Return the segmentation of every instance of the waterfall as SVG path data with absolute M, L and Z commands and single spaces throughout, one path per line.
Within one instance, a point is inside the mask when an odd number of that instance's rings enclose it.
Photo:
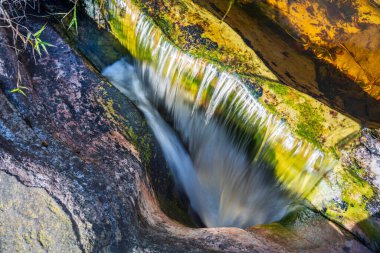
M 271 222 L 282 218 L 294 198 L 307 196 L 324 174 L 335 166 L 336 161 L 308 143 L 294 137 L 285 123 L 267 110 L 256 100 L 255 95 L 237 76 L 220 70 L 217 66 L 187 54 L 172 45 L 148 17 L 138 11 L 129 0 L 123 1 L 110 1 L 108 8 L 110 12 L 110 23 L 112 31 L 137 60 L 132 65 L 123 59 L 106 68 L 103 73 L 116 87 L 133 100 L 144 114 L 160 145 L 177 182 L 185 191 L 192 207 L 208 227 L 223 226 L 234 226 L 243 227 Z M 164 121 L 157 109 L 164 112 L 170 123 Z

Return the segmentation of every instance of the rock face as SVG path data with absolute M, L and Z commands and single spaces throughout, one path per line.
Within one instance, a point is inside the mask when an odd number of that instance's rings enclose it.
M 258 39 L 251 43 L 247 39 L 246 35 L 251 33 L 252 29 L 238 29 L 241 19 L 237 19 L 231 24 L 220 22 L 221 4 L 210 1 L 209 5 L 204 2 L 186 0 L 176 1 L 156 0 L 158 1 L 131 1 L 136 5 L 140 12 L 148 16 L 168 39 L 184 52 L 213 63 L 226 71 L 238 74 L 251 90 L 255 90 L 263 105 L 286 121 L 295 134 L 306 139 L 322 149 L 340 149 L 339 143 L 346 142 L 354 136 L 360 128 L 358 122 L 375 125 L 380 115 L 379 108 L 375 99 L 366 97 L 361 90 L 353 89 L 356 85 L 349 82 L 341 75 L 334 77 L 330 73 L 333 69 L 323 67 L 325 75 L 318 75 L 313 71 L 316 66 L 310 57 L 301 56 L 296 50 L 289 51 L 288 41 L 281 41 L 281 36 L 274 36 L 276 32 L 265 26 L 257 35 L 250 36 L 267 39 Z M 136 35 L 128 34 L 128 30 L 122 27 L 128 26 L 124 17 L 108 10 L 102 10 L 108 14 L 110 30 L 125 46 L 132 41 L 128 39 Z M 93 18 L 104 23 L 107 18 L 99 16 L 98 7 L 88 7 L 88 13 L 95 13 Z M 249 14 L 245 13 L 243 27 L 250 27 L 251 23 Z M 277 71 L 271 71 L 272 61 L 278 66 Z M 220 10 L 216 13 L 207 11 L 214 8 Z M 241 17 L 244 13 L 236 12 L 235 17 Z M 298 71 L 300 65 L 308 71 Z M 257 48 L 256 44 L 271 45 Z M 290 76 L 298 76 L 296 83 Z M 277 55 L 276 60 L 266 55 Z M 330 91 L 319 88 L 333 87 Z M 87 6 L 93 6 L 89 0 Z M 206 9 L 199 6 L 210 6 Z M 338 84 L 332 87 L 329 83 Z M 253 29 L 257 27 L 263 28 L 257 24 Z M 304 108 L 305 103 L 310 108 Z M 279 53 L 278 48 L 284 49 Z M 124 1 L 117 1 L 122 5 Z M 288 86 L 284 85 L 280 82 L 285 82 Z M 352 104 L 353 99 L 358 102 Z M 319 83 L 318 78 L 323 79 Z M 210 43 L 215 46 L 209 47 Z M 132 53 L 137 50 L 133 48 Z M 346 92 L 341 92 L 343 88 Z M 229 16 L 226 21 L 230 20 Z
M 29 88 L 26 98 L 18 94 L 10 94 L 9 89 L 13 88 L 17 69 L 17 59 L 12 50 L 6 47 L 1 48 L 2 59 L 8 59 L 8 62 L 1 65 L 1 81 L 4 89 L 1 93 L 1 148 L 2 170 L 17 177 L 26 186 L 44 188 L 63 208 L 71 220 L 71 226 L 75 233 L 78 246 L 81 251 L 99 251 L 107 249 L 122 250 L 133 241 L 133 236 L 125 236 L 134 230 L 126 225 L 131 218 L 131 214 L 126 214 L 124 210 L 132 208 L 137 192 L 126 180 L 135 176 L 134 171 L 141 171 L 141 164 L 134 149 L 117 130 L 116 126 L 100 115 L 106 113 L 97 101 L 95 91 L 105 85 L 104 81 L 85 64 L 52 29 L 48 28 L 44 38 L 56 46 L 50 50 L 50 55 L 40 58 L 35 64 L 30 51 L 26 53 L 20 66 L 24 85 Z M 1 30 L 1 43 L 8 43 L 6 31 Z M 31 30 L 38 30 L 42 23 L 31 23 Z M 119 244 L 120 237 L 129 239 Z M 111 194 L 111 189 L 119 189 Z
M 281 82 L 313 97 L 334 109 L 351 117 L 369 126 L 379 126 L 380 110 L 375 95 L 371 96 L 363 88 L 363 84 L 356 78 L 352 78 L 346 71 L 357 71 L 364 75 L 364 73 L 356 63 L 350 63 L 353 59 L 348 55 L 342 55 L 335 50 L 329 51 L 332 47 L 340 48 L 338 39 L 336 41 L 324 39 L 322 30 L 330 28 L 336 31 L 333 24 L 326 25 L 326 18 L 317 25 L 304 27 L 302 22 L 309 24 L 311 19 L 319 21 L 317 17 L 309 17 L 307 12 L 300 12 L 309 6 L 310 1 L 235 1 L 227 15 L 224 21 L 241 36 L 247 46 L 255 51 Z M 358 25 L 355 30 L 357 37 L 364 37 L 354 50 L 369 51 L 374 63 L 379 60 L 377 47 L 378 39 L 366 37 L 366 28 Z M 212 13 L 217 17 L 222 18 L 229 6 L 229 0 L 214 0 L 200 1 L 194 0 L 195 3 Z M 321 5 L 319 11 L 315 11 L 314 15 L 319 17 L 326 14 L 324 10 L 331 9 L 323 7 L 323 1 L 315 1 L 309 7 Z M 310 27 L 314 28 L 311 32 L 319 33 L 320 37 L 313 42 L 307 39 Z M 363 57 L 355 56 L 362 62 L 371 66 L 372 76 L 376 76 L 374 68 L 377 64 L 372 64 Z M 337 55 L 340 66 L 336 66 L 335 60 L 331 61 L 328 55 L 323 54 L 323 52 Z M 343 29 L 340 39 L 350 37 L 347 33 L 350 29 Z M 363 41 L 370 41 L 371 48 L 366 48 Z M 376 84 L 372 85 L 366 83 L 376 91 Z M 315 43 L 324 43 L 324 46 L 311 44 Z M 343 54 L 348 52 L 344 49 L 340 49 Z M 360 51 L 361 56 L 367 54 Z M 339 14 L 339 9 L 334 11 Z M 306 16 L 309 21 L 305 22 Z
M 379 130 L 374 130 L 364 129 L 362 133 L 361 140 L 361 145 L 356 148 L 356 149 L 352 151 L 352 156 L 355 161 L 359 167 L 363 168 L 369 180 L 372 180 L 374 185 L 378 188 L 380 188 L 380 139 Z
M 190 53 L 195 54 L 199 53 L 198 57 L 203 57 L 210 51 L 218 57 L 212 62 L 218 66 L 216 62 L 223 62 L 222 57 L 226 51 L 224 46 L 218 49 L 207 47 L 199 36 L 195 38 L 187 36 L 188 30 L 181 28 L 192 22 L 204 28 L 194 30 L 201 33 L 201 38 L 216 41 L 219 46 L 226 44 L 231 47 L 230 43 L 237 37 L 241 38 L 209 13 L 203 9 L 198 13 L 197 8 L 191 1 L 183 0 L 174 2 L 162 0 L 152 1 L 131 1 L 125 0 L 104 8 L 103 12 L 107 13 L 108 21 L 111 31 L 133 54 L 138 60 L 162 64 L 149 50 L 156 52 L 160 50 L 153 49 L 157 41 L 172 43 L 182 49 L 187 47 Z M 359 172 L 361 168 L 357 167 L 355 163 L 346 162 L 341 158 L 335 167 L 325 174 L 305 197 L 318 211 L 357 235 L 369 245 L 376 249 L 379 241 L 379 228 L 377 220 L 379 191 L 372 182 Z M 308 96 L 277 82 L 267 80 L 263 83 L 255 79 L 260 85 L 262 93 L 258 92 L 259 101 L 267 105 L 269 110 L 281 115 L 298 135 L 324 150 L 328 156 L 333 153 L 338 159 L 354 148 L 360 143 L 359 136 L 359 125 L 321 103 Z M 231 71 L 240 72 L 239 58 L 233 63 L 226 61 L 224 67 Z M 98 7 L 87 1 L 87 10 L 95 19 L 99 13 Z M 224 33 L 234 37 L 227 40 L 218 40 Z M 283 183 L 295 186 L 315 184 L 291 184 L 290 180 Z M 257 64 L 261 64 L 262 69 L 266 69 L 262 62 L 255 58 Z M 283 166 L 285 172 L 291 171 L 290 167 Z M 304 177 L 299 173 L 294 173 L 299 179 Z M 146 19 L 155 21 L 147 24 Z M 281 158 L 277 161 L 289 161 Z M 148 46 L 140 47 L 141 43 Z M 325 168 L 324 164 L 317 167 Z M 200 84 L 195 82 L 194 87 Z M 263 75 L 263 71 L 257 75 Z M 291 190 L 297 191 L 296 187 Z M 247 86 L 253 84 L 248 82 Z M 247 47 L 241 50 L 248 50 Z M 193 48 L 188 48 L 189 44 Z
M 368 248 L 340 228 L 328 224 L 316 214 L 307 220 L 315 220 L 314 226 L 306 229 L 294 222 L 285 229 L 262 228 L 246 230 L 234 228 L 188 228 L 169 218 L 161 211 L 149 182 L 156 179 L 147 177 L 146 168 L 149 168 L 149 151 L 154 142 L 144 120 L 132 103 L 122 96 L 112 87 L 89 65 L 48 25 L 41 38 L 56 46 L 48 48 L 50 54 L 34 60 L 30 48 L 17 58 L 13 50 L 3 45 L 9 43 L 10 35 L 5 28 L 0 28 L 0 80 L 1 84 L 0 99 L 0 181 L 2 193 L 0 199 L 0 249 L 5 252 L 46 250 L 50 252 L 74 251 L 89 252 L 199 252 L 215 251 L 238 252 L 319 252 L 334 251 L 369 252 Z M 22 85 L 28 87 L 27 96 L 9 92 L 15 85 L 18 65 L 22 78 Z M 25 24 L 33 31 L 37 31 L 46 21 L 31 18 Z M 320 232 L 319 227 L 333 239 L 322 243 L 310 242 L 310 238 L 319 237 Z M 21 233 L 17 223 L 7 224 L 16 218 L 23 231 Z M 21 245 L 17 248 L 10 245 L 11 239 Z M 288 241 L 290 232 L 293 240 Z
M 1 171 L 0 176 L 0 252 L 43 252 L 47 251 L 54 252 L 81 252 L 78 243 L 77 237 L 73 229 L 70 218 L 47 192 L 41 188 L 27 187 L 19 182 L 13 177 Z M 4 159 L 1 163 L 2 168 L 6 167 L 7 159 Z
M 298 1 L 276 0 L 260 1 L 244 0 L 239 2 L 243 4 L 251 3 L 256 4 L 268 17 L 276 22 L 294 36 L 306 49 L 310 49 L 316 57 L 331 63 L 335 66 L 342 72 L 360 85 L 362 89 L 375 99 L 380 100 L 379 71 L 376 66 L 380 63 L 380 57 L 379 53 L 380 41 L 379 33 L 380 25 L 380 10 L 377 1 L 358 0 L 352 1 L 339 0 L 331 1 L 326 0 L 318 1 Z

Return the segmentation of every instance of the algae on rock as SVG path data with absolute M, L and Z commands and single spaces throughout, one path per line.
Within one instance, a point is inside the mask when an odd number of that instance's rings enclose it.
M 44 251 L 59 252 L 82 252 L 78 244 L 78 239 L 73 229 L 73 225 L 69 217 L 56 202 L 45 190 L 36 188 L 30 188 L 18 182 L 16 178 L 1 171 L 0 172 L 0 235 L 0 252 L 40 252 Z
M 163 0 L 151 2 L 143 1 L 127 1 L 111 1 L 108 11 L 111 32 L 123 43 L 138 60 L 150 60 L 153 53 L 149 51 L 151 44 L 161 42 L 162 38 L 182 52 L 186 52 L 200 61 L 212 62 L 219 70 L 236 74 L 267 109 L 284 119 L 287 125 L 297 137 L 310 143 L 324 151 L 326 155 L 339 159 L 346 148 L 352 148 L 358 140 L 361 125 L 311 97 L 281 83 L 277 79 L 253 51 L 245 44 L 237 33 L 206 11 L 186 0 L 172 2 Z M 330 219 L 355 232 L 351 225 L 359 223 L 374 214 L 374 210 L 367 209 L 367 202 L 378 199 L 379 194 L 372 184 L 361 177 L 352 175 L 352 169 L 339 161 L 331 171 L 327 171 L 312 192 L 306 191 L 303 196 Z M 279 179 L 295 192 L 304 190 L 302 183 L 299 188 L 295 182 L 306 175 L 295 173 L 280 163 L 278 173 Z M 187 87 L 188 97 L 195 97 L 200 85 L 195 78 Z M 144 23 L 138 21 L 142 12 L 146 14 L 143 18 L 154 23 L 157 27 L 143 27 Z M 202 94 L 199 105 L 207 105 L 207 99 Z M 278 156 L 277 161 L 283 160 L 280 150 L 276 150 Z M 355 189 L 359 197 L 353 197 L 349 194 Z M 144 41 L 137 39 L 148 35 L 152 36 Z M 138 25 L 140 34 L 135 33 Z M 292 180 L 284 180 L 288 175 Z

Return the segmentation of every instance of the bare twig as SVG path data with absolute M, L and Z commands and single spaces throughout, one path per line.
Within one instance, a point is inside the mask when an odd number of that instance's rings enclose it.
M 40 37 L 41 33 L 45 30 L 46 24 L 40 28 L 37 32 L 33 32 L 25 26 L 21 24 L 24 19 L 26 19 L 26 10 L 29 8 L 39 11 L 39 0 L 0 0 L 0 28 L 5 28 L 9 30 L 12 36 L 12 40 L 8 46 L 0 42 L 0 45 L 4 45 L 14 49 L 18 59 L 19 54 L 30 45 L 31 47 L 34 60 L 36 60 L 36 51 L 40 57 L 42 55 L 42 51 L 48 54 L 47 47 L 52 47 L 53 45 L 44 41 Z M 69 0 L 74 3 L 74 7 L 67 13 L 60 13 L 63 17 L 61 21 L 66 18 L 71 14 L 71 20 L 68 29 L 72 28 L 73 26 L 78 34 L 78 29 L 76 11 L 78 0 Z M 17 59 L 17 79 L 16 88 L 11 91 L 14 92 L 18 92 L 24 95 L 23 89 L 28 89 L 21 85 L 22 81 L 20 69 L 20 61 Z
M 2 45 L 4 45 L 14 49 L 17 58 L 22 51 L 27 47 L 28 43 L 32 44 L 30 36 L 32 34 L 30 30 L 26 27 L 20 24 L 26 17 L 26 13 L 25 12 L 27 8 L 37 8 L 37 0 L 0 0 L 0 27 L 8 29 L 11 33 L 13 40 L 7 45 L 0 43 Z M 21 85 L 22 80 L 20 68 L 20 63 L 17 59 L 17 68 L 16 89 L 12 90 L 12 92 L 19 92 L 23 94 L 25 93 L 20 89 Z

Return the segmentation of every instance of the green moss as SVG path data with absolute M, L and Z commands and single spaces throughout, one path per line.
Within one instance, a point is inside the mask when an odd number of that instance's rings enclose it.
M 369 219 L 367 219 L 358 223 L 357 226 L 363 231 L 371 245 L 370 245 L 374 252 L 378 252 L 380 249 L 380 233 L 378 225 L 376 223 Z
M 320 148 L 322 147 L 320 143 L 316 140 L 319 136 L 319 132 L 320 128 L 318 127 L 321 125 L 317 124 L 313 125 L 313 123 L 320 123 L 317 121 L 311 121 L 309 122 L 302 122 L 297 124 L 297 128 L 296 132 L 300 137 L 305 139 L 316 146 L 316 147 Z
M 340 186 L 342 190 L 343 188 L 342 195 L 342 200 L 348 204 L 347 211 L 342 215 L 348 219 L 363 220 L 368 219 L 369 215 L 366 207 L 368 202 L 374 195 L 374 191 L 371 185 L 366 181 L 359 177 L 350 170 L 345 175 Z
M 115 115 L 115 111 L 113 105 L 114 104 L 112 99 L 109 99 L 107 102 L 107 107 L 109 111 L 112 115 Z
M 161 18 L 158 18 L 154 20 L 155 22 L 161 29 L 164 33 L 164 34 L 168 36 L 168 35 L 173 33 L 173 29 L 170 23 L 166 20 Z
M 57 206 L 54 202 L 50 202 L 48 207 L 50 211 L 54 214 L 58 215 L 60 212 L 60 208 L 59 210 L 58 204 Z
M 286 86 L 282 84 L 276 82 L 270 81 L 265 81 L 269 89 L 277 95 L 285 96 L 289 94 L 289 87 Z
M 33 232 L 26 232 L 23 234 L 23 238 L 27 244 L 31 245 L 32 246 L 33 246 L 33 242 L 35 238 L 35 231 L 31 231 Z
M 153 136 L 152 136 L 149 134 L 145 134 L 136 138 L 136 142 L 134 143 L 140 152 L 141 156 L 140 158 L 141 158 L 145 167 L 149 168 L 150 166 L 152 155 L 152 150 L 151 143 Z
M 154 2 L 138 0 L 133 2 L 163 31 L 169 41 L 173 42 L 173 45 L 190 54 L 198 58 L 206 59 L 221 68 L 243 75 L 257 75 L 275 78 L 257 56 L 231 28 L 209 13 L 196 11 L 192 6 L 185 1 L 180 1 L 162 0 Z M 186 29 L 190 27 L 199 27 L 199 29 L 192 30 L 189 34 Z M 224 37 L 221 31 L 228 33 Z
M 287 122 L 289 127 L 299 138 L 307 141 L 323 151 L 330 154 L 339 159 L 341 149 L 346 148 L 354 143 L 358 139 L 360 130 L 360 125 L 348 118 L 332 110 L 328 107 L 311 97 L 285 85 L 273 81 L 260 78 L 256 78 L 257 83 L 263 88 L 263 95 L 259 99 L 262 104 L 271 112 L 279 116 Z
M 174 8 L 180 6 L 176 1 L 175 3 L 165 0 L 161 0 L 162 4 L 155 8 L 155 1 L 135 1 L 143 8 L 150 18 L 158 25 L 174 46 L 197 57 L 210 61 L 218 66 L 220 70 L 226 70 L 246 76 L 250 80 L 258 81 L 267 96 L 261 99 L 262 103 L 273 113 L 285 119 L 295 134 L 327 152 L 332 152 L 336 157 L 339 155 L 333 142 L 329 147 L 325 145 L 325 138 L 332 138 L 334 132 L 329 130 L 342 127 L 344 121 L 336 120 L 329 116 L 329 108 L 310 97 L 268 78 L 258 78 L 252 66 L 262 63 L 250 58 L 243 52 L 220 47 L 221 41 L 216 39 L 216 34 L 208 34 L 199 30 L 197 36 L 186 37 L 186 33 L 181 32 L 184 28 L 189 29 L 189 23 L 199 24 L 197 17 L 178 12 Z M 349 174 L 342 173 L 344 180 L 339 187 L 342 191 L 342 206 L 338 205 L 333 201 L 327 209 L 326 214 L 336 220 L 342 221 L 359 218 L 363 219 L 369 214 L 366 210 L 366 199 L 371 198 L 373 194 L 372 188 L 365 182 Z M 304 176 L 300 171 L 306 161 L 290 156 L 280 146 L 268 148 L 268 154 L 267 158 L 273 165 L 277 166 L 276 171 L 278 178 L 287 179 L 301 178 Z M 155 155 L 152 151 L 151 140 L 153 136 L 141 131 L 141 126 L 126 123 L 125 134 L 128 138 L 138 149 L 144 164 L 149 168 L 150 159 Z M 117 38 L 141 60 L 150 58 L 150 51 L 134 52 L 135 48 L 134 27 L 121 18 L 114 16 L 111 20 L 112 31 Z M 248 129 L 240 122 L 233 122 L 238 130 L 246 133 L 249 138 L 253 136 L 250 148 L 253 154 L 257 151 L 258 138 L 263 138 L 252 129 Z M 176 210 L 177 204 L 166 200 L 162 195 L 158 196 L 164 210 L 174 212 L 173 216 L 177 215 L 177 219 L 183 219 L 188 216 L 181 210 Z M 196 94 L 200 80 L 189 80 L 185 78 L 184 86 L 192 95 Z M 291 188 L 298 193 L 307 192 L 319 178 L 315 177 L 309 181 L 311 186 Z M 105 106 L 112 116 L 115 116 L 115 107 L 109 99 Z M 210 48 L 210 43 L 199 43 L 203 39 L 210 39 L 210 41 L 218 43 L 218 47 Z M 205 92 L 202 100 L 207 101 L 213 88 L 209 86 L 209 91 Z M 176 21 L 179 17 L 172 17 L 173 12 L 184 16 L 182 21 Z M 338 145 L 346 145 L 352 137 L 339 141 Z M 168 6 L 173 6 L 173 10 L 163 10 Z M 290 180 L 288 184 L 298 185 Z M 201 24 L 206 28 L 210 24 Z M 188 43 L 194 40 L 198 43 Z
M 46 231 L 42 230 L 38 232 L 37 237 L 37 238 L 39 242 L 45 249 L 49 249 L 51 245 L 52 241 L 52 240 Z
M 341 193 L 340 200 L 333 199 L 326 205 L 325 210 L 325 215 L 334 220 L 344 225 L 344 224 L 352 222 L 358 223 L 367 219 L 371 216 L 367 209 L 367 205 L 371 199 L 375 197 L 375 191 L 372 185 L 363 178 L 356 173 L 353 168 L 340 168 L 336 173 L 337 180 L 336 183 Z
M 352 147 L 357 145 L 359 141 L 360 135 L 360 131 L 356 131 L 342 139 L 336 144 L 336 148 L 340 150 L 343 149 L 350 150 Z

